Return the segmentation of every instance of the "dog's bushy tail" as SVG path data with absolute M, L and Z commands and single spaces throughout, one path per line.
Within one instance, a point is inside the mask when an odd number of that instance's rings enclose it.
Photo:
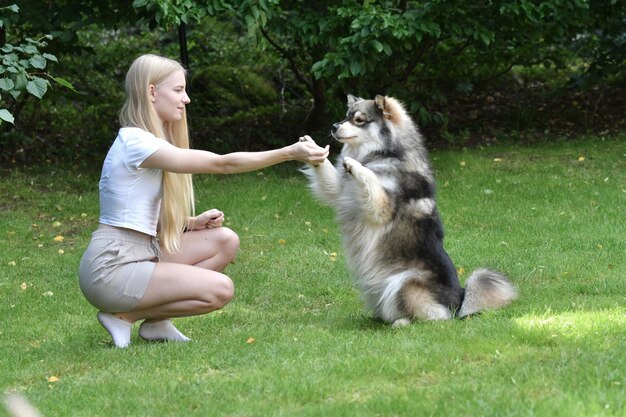
M 473 272 L 466 281 L 464 299 L 458 314 L 459 317 L 465 317 L 482 311 L 501 308 L 509 304 L 518 296 L 517 290 L 507 277 L 500 273 L 489 269 L 478 269 Z

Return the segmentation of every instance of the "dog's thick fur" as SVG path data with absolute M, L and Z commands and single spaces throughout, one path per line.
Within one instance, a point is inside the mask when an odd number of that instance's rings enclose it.
M 435 182 L 421 134 L 399 101 L 390 97 L 376 96 L 375 100 L 366 100 L 348 95 L 348 111 L 346 119 L 333 125 L 331 134 L 344 145 L 335 168 L 327 159 L 322 165 L 306 167 L 302 170 L 309 178 L 312 191 L 317 198 L 335 209 L 342 232 L 344 249 L 349 268 L 355 276 L 367 308 L 372 311 L 375 317 L 398 326 L 405 325 L 416 319 L 429 320 L 449 319 L 455 316 L 464 317 L 484 310 L 502 307 L 510 303 L 517 295 L 516 290 L 506 277 L 499 273 L 488 269 L 475 270 L 467 280 L 465 289 L 461 287 L 455 267 L 443 246 L 444 231 L 435 203 Z M 311 141 L 309 136 L 299 139 Z

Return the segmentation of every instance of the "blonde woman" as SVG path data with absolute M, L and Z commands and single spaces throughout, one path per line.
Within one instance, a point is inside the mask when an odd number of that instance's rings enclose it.
M 223 226 L 224 214 L 215 208 L 194 216 L 194 199 L 191 174 L 202 173 L 230 174 L 255 170 L 291 160 L 315 164 L 322 163 L 328 155 L 328 147 L 322 148 L 308 142 L 299 142 L 279 149 L 261 152 L 239 152 L 222 155 L 200 150 L 189 149 L 185 107 L 191 102 L 186 92 L 186 72 L 179 63 L 164 57 L 148 54 L 134 60 L 126 76 L 126 100 L 120 113 L 121 128 L 104 161 L 100 182 L 100 224 L 82 258 L 79 271 L 81 289 L 88 301 L 99 310 L 97 317 L 102 326 L 109 332 L 116 347 L 123 348 L 130 344 L 133 323 L 140 321 L 139 336 L 147 340 L 184 342 L 190 340 L 171 323 L 170 318 L 204 314 L 220 309 L 232 299 L 234 288 L 230 278 L 222 272 L 235 257 L 240 246 L 237 233 Z

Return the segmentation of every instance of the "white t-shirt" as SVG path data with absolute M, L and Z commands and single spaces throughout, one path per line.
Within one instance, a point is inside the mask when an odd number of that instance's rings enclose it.
M 162 177 L 163 173 L 162 169 L 143 168 L 139 167 L 147 158 L 163 146 L 171 145 L 167 141 L 139 128 L 126 127 L 121 128 L 105 159 L 99 184 L 100 196 L 100 223 L 135 230 L 152 236 L 156 236 L 162 196 Z

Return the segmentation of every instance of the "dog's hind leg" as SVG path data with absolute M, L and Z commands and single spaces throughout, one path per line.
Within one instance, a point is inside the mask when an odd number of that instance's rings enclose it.
M 357 161 L 349 157 L 344 157 L 343 162 L 343 166 L 346 172 L 352 175 L 353 178 L 361 185 L 363 209 L 367 213 L 369 218 L 378 224 L 386 223 L 391 219 L 392 213 L 392 209 L 391 200 L 387 192 L 378 179 L 375 173 Z
M 399 295 L 400 299 L 400 303 L 405 315 L 414 319 L 425 320 L 447 320 L 452 318 L 452 312 L 448 308 L 437 301 L 430 290 L 423 284 L 414 280 L 410 280 L 404 285 Z
M 401 304 L 401 294 L 404 288 L 411 279 L 414 279 L 414 273 L 406 271 L 390 276 L 386 281 L 386 285 L 379 299 L 375 311 L 377 317 L 388 323 L 391 323 L 395 327 L 401 327 L 410 324 L 411 319 L 403 310 Z

